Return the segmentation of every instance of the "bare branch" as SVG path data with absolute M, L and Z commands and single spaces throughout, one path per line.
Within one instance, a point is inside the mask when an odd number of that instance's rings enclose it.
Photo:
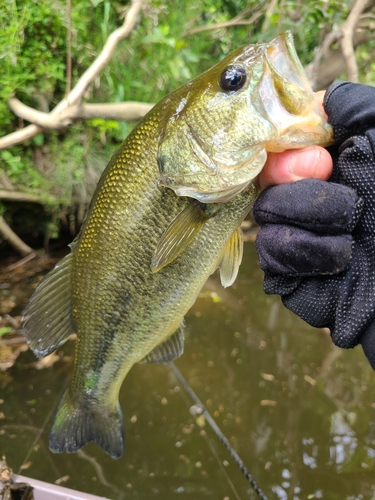
M 42 128 L 36 125 L 30 125 L 24 128 L 0 138 L 0 150 L 9 148 L 13 146 L 21 143 L 33 137 L 42 132 Z
M 90 104 L 71 105 L 56 116 L 52 113 L 45 113 L 34 109 L 24 104 L 16 98 L 11 98 L 9 101 L 9 106 L 14 113 L 21 118 L 45 129 L 61 129 L 70 125 L 76 120 L 96 117 L 129 121 L 137 121 L 153 107 L 153 104 L 132 101 L 120 103 Z
M 116 103 L 94 104 L 83 104 L 79 107 L 78 114 L 78 118 L 86 119 L 89 118 L 102 118 L 127 121 L 137 121 L 143 117 L 147 112 L 151 110 L 154 105 L 146 103 L 127 101 L 129 102 Z
M 353 41 L 354 33 L 355 28 L 360 16 L 366 7 L 368 2 L 367 0 L 356 0 L 346 20 L 341 27 L 342 38 L 341 39 L 341 48 L 346 64 L 348 81 L 358 82 L 358 69 L 355 57 Z
M 237 16 L 228 21 L 223 22 L 215 24 L 203 26 L 190 30 L 184 33 L 183 36 L 188 36 L 205 31 L 221 29 L 239 25 L 247 25 L 252 24 L 263 15 L 263 10 L 255 13 L 252 17 L 247 20 L 243 20 Z
M 24 243 L 14 232 L 5 221 L 1 215 L 0 218 L 0 233 L 4 239 L 8 240 L 11 245 L 22 255 L 25 256 L 33 253 L 33 249 Z
M 74 113 L 72 105 L 69 109 L 66 108 L 57 115 L 53 111 L 50 113 L 46 113 L 39 111 L 24 104 L 15 97 L 9 99 L 8 103 L 10 108 L 17 116 L 42 128 L 49 129 L 61 128 L 66 127 L 72 124 Z

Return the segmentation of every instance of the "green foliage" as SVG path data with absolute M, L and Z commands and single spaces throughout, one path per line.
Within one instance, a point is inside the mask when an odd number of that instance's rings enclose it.
M 0 337 L 10 332 L 11 332 L 12 328 L 10 327 L 0 327 Z
M 18 147 L 11 150 L 4 150 L 0 151 L 0 157 L 4 173 L 7 175 L 10 181 L 18 185 L 28 186 L 31 190 L 42 185 L 44 180 L 43 176 L 34 168 L 30 156 L 30 151 L 28 151 L 29 157 L 25 156 L 24 148 Z
M 8 0 L 0 11 L 0 30 L 2 34 L 0 38 L 0 54 L 2 81 L 0 89 L 0 99 L 1 105 L 0 116 L 4 117 L 0 126 L 0 130 L 2 134 L 10 131 L 9 126 L 13 125 L 14 120 L 13 116 L 6 106 L 7 99 L 16 91 L 26 103 L 35 104 L 35 100 L 43 93 L 53 95 L 57 86 L 61 85 L 65 79 L 65 62 L 64 58 L 66 47 L 66 30 L 63 22 L 66 15 L 62 5 L 46 0 Z

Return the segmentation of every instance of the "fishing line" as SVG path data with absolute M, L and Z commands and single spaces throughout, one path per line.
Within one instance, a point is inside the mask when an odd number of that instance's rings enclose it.
M 170 362 L 169 364 L 174 374 L 194 402 L 201 410 L 207 421 L 215 433 L 228 451 L 235 462 L 261 500 L 268 500 L 266 496 L 260 488 L 248 470 L 240 457 L 233 448 L 230 443 L 208 411 L 193 390 L 174 363 Z
M 24 460 L 19 469 L 17 474 L 20 475 L 23 468 L 23 467 L 28 460 L 31 454 L 33 449 L 36 445 L 40 438 L 57 406 L 57 405 L 66 389 L 67 389 L 70 379 L 68 376 L 66 384 L 63 385 L 63 389 L 62 390 L 59 394 L 56 404 L 52 406 L 45 419 L 41 427 L 29 449 Z
M 233 492 L 237 500 L 242 500 L 238 493 L 235 486 L 223 464 L 217 453 L 208 436 L 204 430 L 202 434 L 207 444 L 219 467 L 227 481 L 229 486 Z M 188 408 L 190 409 L 191 403 L 186 393 L 182 390 L 181 396 L 184 400 Z

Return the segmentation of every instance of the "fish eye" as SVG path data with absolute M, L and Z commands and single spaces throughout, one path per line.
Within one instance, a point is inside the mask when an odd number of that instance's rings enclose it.
M 223 90 L 228 91 L 236 91 L 242 88 L 246 81 L 246 71 L 242 67 L 236 66 L 231 66 L 226 68 L 222 74 L 220 78 L 220 85 Z

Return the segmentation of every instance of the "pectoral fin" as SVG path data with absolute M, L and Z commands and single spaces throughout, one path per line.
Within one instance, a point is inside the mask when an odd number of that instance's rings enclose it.
M 185 324 L 183 320 L 179 327 L 171 337 L 151 351 L 140 363 L 165 363 L 170 362 L 176 359 L 182 355 L 184 348 L 184 330 Z
M 222 285 L 226 288 L 233 284 L 237 276 L 240 264 L 241 264 L 243 253 L 243 235 L 242 231 L 240 227 L 239 226 L 235 232 L 232 235 L 225 246 L 223 250 L 221 258 L 219 263 L 220 275 Z
M 160 239 L 154 252 L 151 263 L 151 271 L 157 272 L 164 267 L 176 259 L 186 248 L 192 241 L 197 234 L 201 229 L 210 216 L 206 214 L 199 202 L 193 202 L 174 218 Z

